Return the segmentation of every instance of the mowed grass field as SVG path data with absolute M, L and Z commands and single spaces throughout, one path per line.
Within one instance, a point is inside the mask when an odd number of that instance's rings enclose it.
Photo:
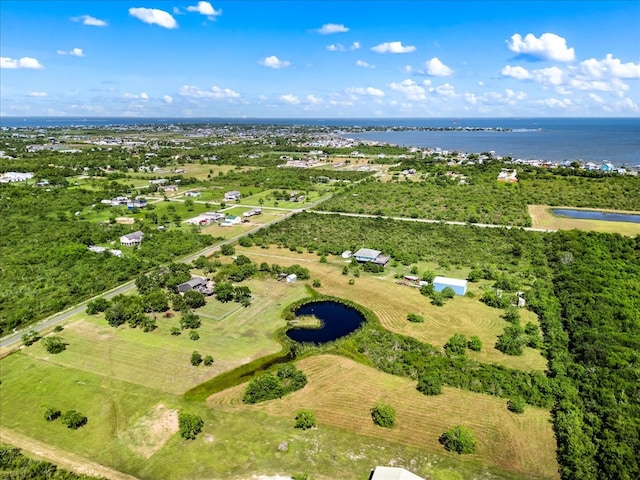
M 117 328 L 110 327 L 104 319 L 104 314 L 92 316 L 80 313 L 68 321 L 63 331 L 57 334 L 68 344 L 67 350 L 58 355 L 49 355 L 40 342 L 23 349 L 24 354 L 44 362 L 108 377 L 115 380 L 133 383 L 159 391 L 178 395 L 218 374 L 260 357 L 279 351 L 281 347 L 273 338 L 273 332 L 286 324 L 280 313 L 286 305 L 307 295 L 303 284 L 290 285 L 270 279 L 265 281 L 252 280 L 244 283 L 251 289 L 254 298 L 251 307 L 245 308 L 233 302 L 222 304 L 213 298 L 208 299 L 208 304 L 195 312 L 202 313 L 202 325 L 198 330 L 201 339 L 194 341 L 189 338 L 189 329 L 177 337 L 170 334 L 171 327 L 179 327 L 179 313 L 172 318 L 157 317 L 157 330 L 147 333 L 124 325 Z M 214 356 L 214 364 L 209 367 L 203 366 L 193 367 L 189 361 L 193 351 Z
M 580 219 L 574 219 L 553 215 L 551 208 L 570 208 L 576 210 L 593 210 L 604 211 L 614 213 L 623 213 L 640 214 L 640 212 L 586 208 L 564 207 L 554 207 L 543 205 L 528 205 L 529 214 L 532 220 L 532 227 L 537 228 L 556 230 L 569 230 L 574 229 L 586 231 L 593 231 L 605 233 L 616 233 L 628 236 L 636 236 L 640 234 L 640 224 L 628 222 L 616 222 L 596 220 Z
M 264 262 L 285 265 L 298 263 L 310 269 L 312 277 L 320 280 L 322 286 L 318 289 L 321 293 L 349 299 L 370 309 L 377 315 L 383 327 L 400 334 L 414 337 L 441 348 L 454 333 L 462 333 L 468 337 L 477 335 L 484 344 L 480 352 L 468 352 L 469 357 L 488 363 L 493 363 L 512 368 L 528 370 L 546 370 L 546 360 L 537 349 L 525 348 L 523 356 L 508 356 L 494 348 L 498 336 L 508 323 L 500 317 L 502 310 L 489 307 L 479 301 L 480 292 L 477 285 L 470 283 L 470 290 L 478 294 L 477 298 L 457 297 L 448 301 L 443 307 L 432 306 L 428 298 L 420 294 L 418 289 L 396 284 L 391 267 L 387 267 L 385 273 L 376 275 L 363 273 L 357 278 L 341 273 L 346 261 L 339 257 L 328 256 L 326 264 L 319 263 L 319 257 L 314 254 L 292 252 L 288 249 L 273 247 L 266 249 L 255 247 L 245 248 L 237 246 L 237 252 L 245 254 L 258 263 Z M 528 310 L 520 309 L 523 326 L 526 322 L 539 323 L 536 315 Z M 418 313 L 425 318 L 425 323 L 413 323 L 406 320 L 409 313 Z M 349 279 L 354 279 L 354 285 L 348 285 Z
M 211 396 L 206 403 L 213 409 L 260 410 L 273 415 L 292 418 L 299 409 L 309 409 L 315 413 L 321 429 L 327 425 L 352 432 L 438 452 L 444 451 L 437 440 L 443 432 L 456 425 L 466 425 L 474 431 L 478 444 L 474 457 L 501 469 L 518 472 L 536 478 L 558 478 L 555 454 L 555 443 L 548 411 L 527 407 L 524 414 L 517 415 L 506 410 L 506 400 L 445 387 L 442 395 L 427 397 L 417 391 L 413 381 L 384 373 L 342 357 L 327 355 L 320 355 L 300 360 L 296 365 L 308 375 L 307 387 L 284 398 L 250 406 L 242 404 L 242 400 L 245 384 Z M 391 430 L 375 426 L 371 420 L 370 409 L 380 399 L 393 406 L 397 413 L 396 424 Z

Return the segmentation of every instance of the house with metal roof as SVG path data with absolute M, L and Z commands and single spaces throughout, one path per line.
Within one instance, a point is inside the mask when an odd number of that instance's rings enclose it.
M 457 295 L 465 295 L 467 288 L 467 280 L 457 279 L 440 276 L 436 276 L 433 280 L 434 291 L 439 292 L 443 292 L 441 291 L 448 287 L 451 287 Z
M 423 478 L 416 475 L 403 468 L 382 466 L 377 466 L 371 476 L 369 480 L 424 480 Z

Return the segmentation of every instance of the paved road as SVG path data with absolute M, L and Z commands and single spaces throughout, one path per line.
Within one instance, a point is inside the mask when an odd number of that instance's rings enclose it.
M 86 304 L 95 298 L 102 297 L 109 299 L 117 295 L 125 292 L 135 287 L 135 281 L 131 280 L 109 291 L 87 300 L 69 309 L 46 318 L 40 322 L 19 330 L 0 339 L 0 348 L 9 346 L 21 340 L 22 335 L 30 330 L 39 331 L 50 327 L 86 309 Z M 215 245 L 204 249 L 177 260 L 184 263 L 190 263 L 202 255 L 210 255 L 220 248 L 224 244 L 228 244 L 233 243 L 245 236 L 284 220 L 295 214 L 314 207 L 331 197 L 331 195 L 327 195 L 304 207 L 293 210 L 288 210 L 286 214 L 264 224 L 259 225 L 252 229 L 244 232 Z

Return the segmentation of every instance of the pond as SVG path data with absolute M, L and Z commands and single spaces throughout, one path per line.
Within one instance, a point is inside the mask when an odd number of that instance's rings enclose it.
M 565 209 L 551 209 L 551 212 L 555 215 L 569 218 L 578 219 L 601 220 L 606 221 L 623 222 L 640 223 L 640 214 L 631 214 L 611 213 L 596 211 Z
M 296 317 L 313 315 L 321 322 L 320 328 L 304 328 L 296 327 L 288 330 L 286 333 L 289 338 L 297 342 L 310 342 L 318 345 L 332 341 L 349 334 L 353 332 L 359 328 L 365 320 L 364 315 L 356 309 L 338 302 L 332 301 L 318 301 L 303 305 L 295 311 Z

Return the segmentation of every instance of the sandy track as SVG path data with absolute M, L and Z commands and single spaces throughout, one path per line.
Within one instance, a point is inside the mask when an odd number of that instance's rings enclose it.
M 82 457 L 76 454 L 53 447 L 3 427 L 0 431 L 0 441 L 21 449 L 26 453 L 40 459 L 48 461 L 57 465 L 62 468 L 82 474 L 107 478 L 113 480 L 137 480 L 137 478 L 117 471 Z

